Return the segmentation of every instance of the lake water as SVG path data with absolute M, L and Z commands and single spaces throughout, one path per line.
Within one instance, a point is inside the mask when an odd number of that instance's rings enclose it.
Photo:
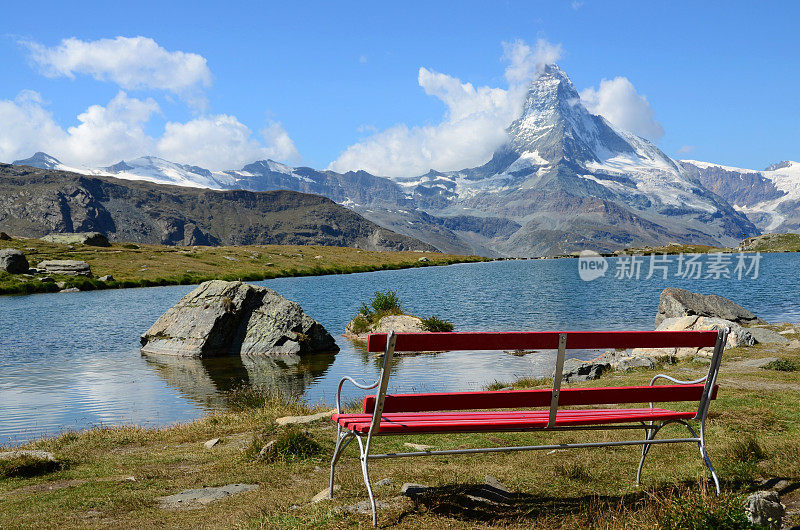
M 194 287 L 184 286 L 6 297 L 0 297 L 0 444 L 12 444 L 45 434 L 100 425 L 136 424 L 156 426 L 197 418 L 205 412 L 224 406 L 223 393 L 242 384 L 270 385 L 301 394 L 310 402 L 334 403 L 337 381 L 346 374 L 370 381 L 377 375 L 378 361 L 359 350 L 339 335 L 360 305 L 378 290 L 397 289 L 406 312 L 423 316 L 434 314 L 454 322 L 458 331 L 652 329 L 660 291 L 667 286 L 682 287 L 696 292 L 720 294 L 737 302 L 769 321 L 800 321 L 800 282 L 797 277 L 800 254 L 763 254 L 758 278 L 684 279 L 674 277 L 677 265 L 672 263 L 666 281 L 658 273 L 648 280 L 646 261 L 640 279 L 615 279 L 614 272 L 620 265 L 619 258 L 608 259 L 609 274 L 590 282 L 581 281 L 575 259 L 506 261 L 345 275 L 277 279 L 261 282 L 298 303 L 333 334 L 342 350 L 335 356 L 316 356 L 290 366 L 277 359 L 150 359 L 139 354 L 139 337 L 160 315 Z M 392 391 L 476 389 L 496 381 L 551 374 L 553 355 L 515 356 L 501 352 L 450 353 L 398 358 L 390 385 Z M 364 395 L 346 385 L 347 397 Z

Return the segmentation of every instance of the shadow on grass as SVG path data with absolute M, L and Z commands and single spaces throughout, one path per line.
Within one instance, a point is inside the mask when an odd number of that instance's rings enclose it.
M 683 528 L 686 521 L 693 522 L 688 527 L 750 528 L 746 521 L 740 493 L 728 489 L 718 496 L 713 491 L 713 485 L 706 487 L 705 483 L 688 481 L 655 489 L 648 489 L 621 495 L 545 496 L 511 492 L 488 484 L 458 484 L 412 490 L 407 493 L 418 508 L 423 507 L 429 513 L 475 523 L 496 524 L 528 522 L 533 523 L 576 515 L 589 526 L 620 517 L 626 519 L 636 512 L 651 510 L 650 517 L 669 527 Z M 402 513 L 400 519 L 411 514 Z

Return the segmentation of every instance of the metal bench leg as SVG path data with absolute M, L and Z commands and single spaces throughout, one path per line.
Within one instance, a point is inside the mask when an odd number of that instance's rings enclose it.
M 642 449 L 642 454 L 640 462 L 638 468 L 636 478 L 636 484 L 638 487 L 641 483 L 641 475 L 645 459 L 651 447 L 651 444 L 643 444 Z M 646 429 L 646 433 L 645 440 L 650 440 L 654 439 L 656 434 L 666 423 L 662 423 L 662 424 L 653 429 Z M 655 425 L 652 421 L 650 425 Z
M 334 481 L 335 467 L 342 453 L 352 440 L 354 436 L 352 432 L 348 431 L 343 434 L 340 426 L 337 435 L 337 440 L 330 466 L 329 498 L 333 499 Z
M 369 444 L 367 443 L 366 449 L 361 437 L 358 435 L 357 440 L 359 444 L 361 453 L 360 458 L 363 477 L 367 490 L 371 506 L 373 527 L 377 527 L 377 508 L 370 481 L 368 467 L 368 450 Z
M 715 485 L 717 494 L 719 495 L 721 491 L 718 477 L 709 457 L 705 447 L 705 433 L 704 422 L 701 422 L 700 429 L 700 441 L 698 444 L 699 449 L 704 462 L 710 472 Z M 690 431 L 694 432 L 687 424 Z

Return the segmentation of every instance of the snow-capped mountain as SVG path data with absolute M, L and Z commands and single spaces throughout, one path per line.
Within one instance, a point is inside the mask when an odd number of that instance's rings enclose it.
M 157 157 L 149 156 L 144 156 L 128 161 L 121 161 L 113 165 L 99 168 L 104 174 L 128 180 L 142 180 L 164 184 L 172 184 L 181 186 L 220 189 L 230 189 L 235 180 L 225 173 L 212 171 L 197 166 L 174 163 Z
M 448 252 L 472 252 L 488 255 L 526 256 L 559 254 L 588 248 L 607 252 L 625 247 L 681 242 L 731 246 L 760 232 L 750 219 L 728 203 L 740 204 L 742 208 L 790 196 L 789 178 L 797 164 L 772 169 L 772 177 L 762 179 L 763 192 L 751 204 L 728 199 L 724 189 L 704 186 L 696 167 L 674 161 L 649 141 L 615 127 L 585 108 L 569 77 L 557 65 L 550 65 L 530 86 L 519 118 L 508 127 L 508 141 L 484 166 L 449 172 L 431 171 L 416 178 L 390 179 L 361 171 L 342 173 L 289 166 L 270 160 L 256 161 L 237 170 L 213 172 L 195 166 L 177 164 L 153 157 L 144 157 L 91 171 L 123 178 L 186 186 L 257 191 L 288 190 L 322 195 L 353 209 L 371 221 L 402 234 L 418 238 Z M 31 159 L 15 163 L 61 164 L 41 152 Z M 771 215 L 783 215 L 783 206 L 764 206 Z M 795 189 L 800 200 L 800 184 Z
M 725 198 L 734 208 L 743 213 L 761 230 L 767 232 L 783 232 L 800 230 L 800 162 L 785 161 L 770 165 L 763 171 L 733 167 L 692 160 L 682 160 L 681 164 L 687 172 L 697 177 L 704 186 Z
M 57 170 L 90 175 L 99 175 L 104 174 L 102 171 L 93 169 L 73 167 L 64 164 L 54 157 L 40 151 L 26 159 L 12 161 L 12 165 L 24 165 L 44 169 Z
M 551 254 L 588 248 L 611 250 L 626 246 L 665 243 L 674 241 L 729 245 L 758 232 L 752 223 L 647 140 L 615 128 L 604 119 L 588 112 L 567 75 L 555 65 L 550 65 L 531 85 L 520 117 L 510 125 L 508 142 L 483 166 L 449 173 L 431 172 L 417 179 L 400 181 L 413 195 L 417 205 L 432 214 L 443 217 L 468 215 L 509 219 L 519 224 L 520 229 L 505 239 L 489 238 L 482 243 L 507 255 Z

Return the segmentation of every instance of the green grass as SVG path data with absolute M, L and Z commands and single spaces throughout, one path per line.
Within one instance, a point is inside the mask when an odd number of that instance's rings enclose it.
M 213 279 L 257 281 L 281 277 L 358 273 L 488 260 L 486 258 L 434 253 L 365 251 L 353 248 L 339 247 L 285 245 L 260 245 L 217 247 L 181 247 L 124 243 L 115 243 L 108 247 L 96 247 L 75 244 L 71 250 L 68 245 L 46 242 L 36 239 L 15 238 L 11 241 L 3 241 L 0 248 L 15 248 L 25 253 L 31 267 L 46 259 L 75 259 L 89 262 L 93 273 L 93 278 L 50 275 L 55 282 L 42 282 L 38 279 L 45 275 L 28 276 L 0 272 L 0 294 L 26 294 L 57 291 L 61 289 L 56 282 L 63 282 L 65 288 L 77 287 L 81 290 L 145 287 L 172 285 L 190 285 Z M 114 276 L 114 281 L 101 282 L 97 278 L 106 275 Z M 431 261 L 417 261 L 422 256 L 426 256 Z

